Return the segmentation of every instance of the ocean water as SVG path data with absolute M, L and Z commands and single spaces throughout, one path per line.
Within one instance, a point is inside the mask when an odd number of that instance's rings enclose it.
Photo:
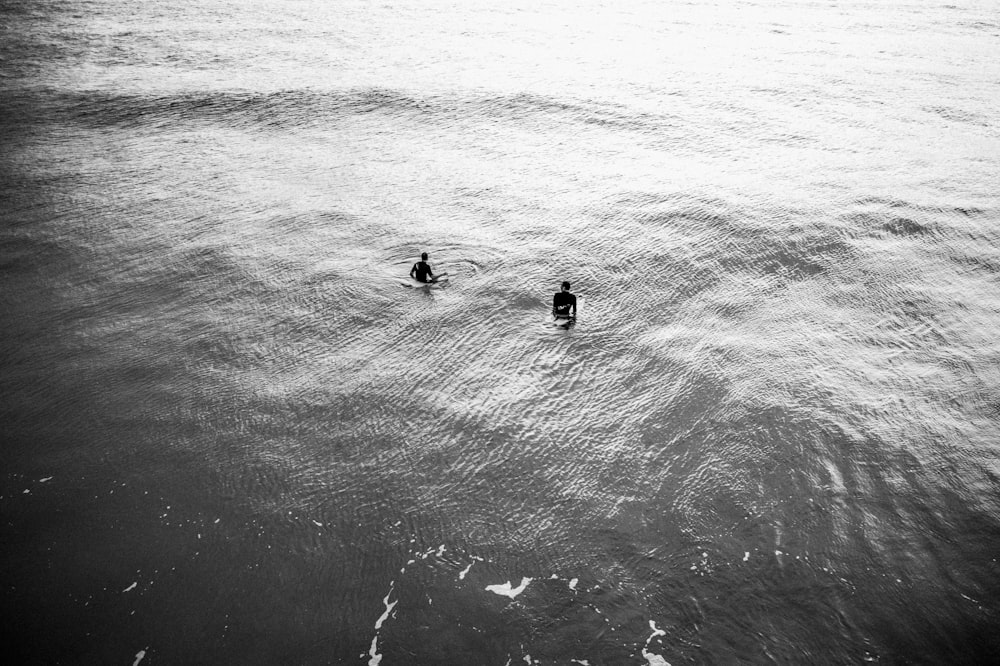
M 1000 650 L 1000 18 L 995 2 L 690 1 L 394 2 L 294 0 L 149 2 L 8 0 L 0 4 L 0 582 L 7 655 L 22 664 L 691 664 L 969 664 L 993 661 Z M 548 308 L 563 279 L 581 299 L 575 327 L 556 327 Z M 422 251 L 451 279 L 431 288 L 413 286 L 406 273 Z

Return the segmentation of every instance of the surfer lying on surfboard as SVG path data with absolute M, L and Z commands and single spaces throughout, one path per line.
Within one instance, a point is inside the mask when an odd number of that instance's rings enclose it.
M 430 266 L 427 262 L 428 257 L 428 253 L 425 252 L 421 254 L 421 261 L 415 263 L 410 271 L 410 276 L 419 282 L 428 283 L 434 283 L 448 275 L 446 272 L 435 276 Z

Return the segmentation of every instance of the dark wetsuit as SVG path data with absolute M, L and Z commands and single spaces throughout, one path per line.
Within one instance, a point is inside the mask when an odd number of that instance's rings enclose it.
M 575 295 L 568 292 L 561 291 L 554 294 L 553 301 L 553 314 L 558 317 L 566 317 L 571 316 L 571 309 L 574 317 L 576 313 L 576 304 L 577 300 Z
M 433 277 L 433 273 L 429 264 L 424 261 L 419 261 L 411 268 L 410 275 L 414 277 L 418 281 L 426 283 L 431 281 Z

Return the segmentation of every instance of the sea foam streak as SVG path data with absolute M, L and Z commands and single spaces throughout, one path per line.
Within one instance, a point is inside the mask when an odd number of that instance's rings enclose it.
M 513 599 L 522 593 L 533 579 L 527 577 L 523 577 L 519 586 L 514 589 L 509 581 L 501 585 L 492 585 L 485 587 L 486 590 L 502 596 L 506 596 Z

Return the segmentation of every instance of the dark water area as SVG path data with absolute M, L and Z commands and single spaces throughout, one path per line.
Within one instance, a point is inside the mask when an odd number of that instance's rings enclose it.
M 264 2 L 250 6 L 200 0 L 179 7 L 111 2 L 10 3 L 0 6 L 0 513 L 2 608 L 10 655 L 19 663 L 500 664 L 989 663 L 1000 648 L 1000 344 L 1000 233 L 997 26 L 992 5 L 686 3 L 485 5 Z M 581 306 L 575 327 L 561 328 L 549 311 L 561 281 L 569 280 Z M 423 287 L 406 276 L 422 251 L 451 279 Z

